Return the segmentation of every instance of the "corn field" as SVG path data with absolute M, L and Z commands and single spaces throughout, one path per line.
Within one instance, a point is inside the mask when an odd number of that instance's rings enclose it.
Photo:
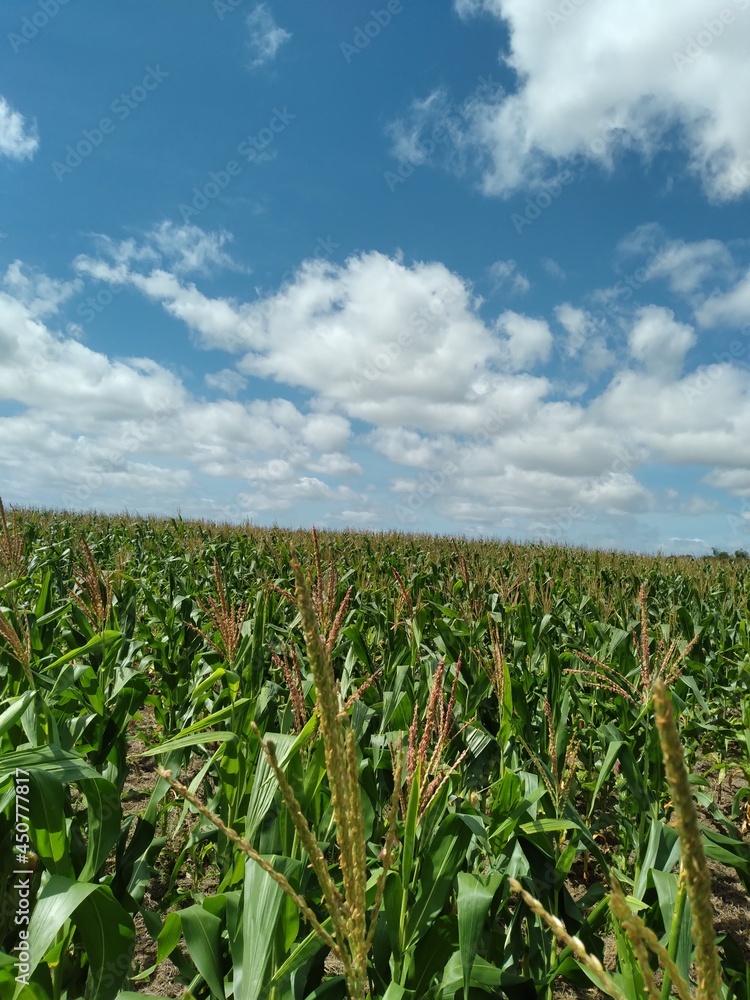
M 0 510 L 0 997 L 21 1000 L 110 1000 L 160 996 L 245 1000 L 569 997 L 750 999 L 750 564 L 745 560 L 666 558 L 396 534 L 308 533 L 181 521 L 4 510 Z

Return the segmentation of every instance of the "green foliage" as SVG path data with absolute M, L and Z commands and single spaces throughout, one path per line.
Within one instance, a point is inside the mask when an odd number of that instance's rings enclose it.
M 697 956 L 690 930 L 695 909 L 677 873 L 680 851 L 652 699 L 655 680 L 668 682 L 693 796 L 703 811 L 690 837 L 750 889 L 750 614 L 750 565 L 745 558 L 692 560 L 399 535 L 317 534 L 184 522 L 4 511 L 0 505 L 0 881 L 10 887 L 0 906 L 0 995 L 32 1000 L 147 996 L 154 970 L 169 957 L 183 988 L 196 999 L 287 1000 L 346 996 L 345 975 L 330 959 L 345 927 L 355 927 L 371 998 L 550 997 L 558 979 L 585 988 L 613 933 L 618 953 L 610 981 L 634 999 L 650 987 L 633 943 L 609 912 L 614 886 L 685 980 Z M 740 945 L 723 933 L 718 952 L 724 1000 L 750 1000 L 750 985 Z M 571 937 L 558 944 L 542 918 L 519 903 L 507 879 L 514 878 Z M 27 871 L 29 925 L 15 922 L 23 907 L 16 871 Z M 157 766 L 181 776 L 191 798 L 175 797 Z M 135 930 L 154 955 L 147 969 L 134 965 Z M 308 581 L 310 602 L 300 604 L 301 570 L 296 578 L 290 552 L 295 551 Z M 718 782 L 738 778 L 725 807 L 711 792 Z M 16 982 L 22 942 L 28 941 L 28 985 Z M 236 847 L 243 837 L 265 865 L 261 868 Z M 284 894 L 283 879 L 307 911 Z M 578 941 L 595 964 L 580 963 Z

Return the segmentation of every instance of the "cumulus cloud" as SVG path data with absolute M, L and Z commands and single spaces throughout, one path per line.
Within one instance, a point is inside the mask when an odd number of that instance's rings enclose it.
M 248 45 L 250 52 L 250 68 L 257 69 L 274 60 L 279 50 L 284 43 L 290 40 L 292 36 L 290 32 L 278 26 L 267 4 L 263 3 L 257 5 L 247 16 L 246 23 L 249 33 Z
M 269 461 L 281 462 L 285 468 L 284 488 L 290 496 L 306 496 L 319 487 L 334 506 L 350 509 L 362 500 L 353 489 L 336 481 L 359 477 L 362 468 L 348 456 L 350 424 L 341 414 L 306 412 L 287 399 L 252 400 L 242 403 L 225 398 L 207 402 L 192 395 L 176 375 L 147 357 L 114 359 L 46 326 L 42 317 L 56 312 L 81 283 L 56 280 L 17 263 L 8 270 L 0 294 L 0 402 L 11 405 L 10 414 L 0 416 L 0 456 L 6 488 L 16 496 L 56 506 L 128 507 L 164 511 L 190 508 L 191 494 L 208 480 L 220 484 L 217 492 L 230 498 L 210 513 L 237 515 L 240 509 L 231 495 L 251 483 L 257 493 L 266 495 L 269 510 L 278 499 L 268 473 Z M 100 272 L 113 281 L 129 281 L 132 262 L 152 259 L 129 248 L 116 247 L 114 257 L 121 261 Z M 226 370 L 213 380 L 216 391 L 239 389 L 244 380 L 236 371 Z M 196 515 L 207 509 L 195 506 Z
M 207 386 L 220 392 L 227 396 L 235 396 L 247 386 L 247 381 L 244 377 L 234 370 L 225 368 L 217 372 L 207 373 L 204 378 Z
M 205 296 L 194 284 L 186 284 L 162 268 L 118 270 L 99 258 L 81 257 L 77 262 L 78 271 L 104 281 L 127 281 L 174 316 L 183 320 L 205 348 L 226 350 L 238 355 L 237 369 L 242 373 L 307 390 L 341 407 L 348 415 L 374 423 L 472 429 L 482 422 L 474 402 L 476 377 L 485 374 L 489 362 L 500 355 L 501 344 L 478 314 L 479 303 L 466 282 L 438 262 L 417 262 L 411 265 L 378 253 L 355 255 L 342 265 L 319 260 L 306 260 L 287 284 L 271 295 L 251 303 Z M 544 393 L 545 383 L 541 380 L 532 388 L 524 384 L 507 393 L 511 406 L 520 395 Z M 497 374 L 483 387 L 488 399 L 505 389 Z
M 664 281 L 673 293 L 696 305 L 700 304 L 708 289 L 724 288 L 737 279 L 738 271 L 729 248 L 719 240 L 711 239 L 692 241 L 669 238 L 663 227 L 656 223 L 647 223 L 639 226 L 620 240 L 617 250 L 620 261 L 632 270 L 634 261 L 643 260 L 641 267 L 635 269 L 635 274 L 644 279 L 638 283 L 660 279 Z
M 497 327 L 505 336 L 504 345 L 504 355 L 506 364 L 511 371 L 519 371 L 535 365 L 536 363 L 545 361 L 550 357 L 553 341 L 552 333 L 546 321 L 519 314 L 511 310 L 507 310 L 499 317 Z
M 718 240 L 707 239 L 691 243 L 679 240 L 669 241 L 658 252 L 649 269 L 649 278 L 661 278 L 667 281 L 672 291 L 681 295 L 689 295 L 699 290 L 709 283 L 723 282 L 734 275 L 735 269 L 731 254 L 726 246 Z
M 647 160 L 665 146 L 670 131 L 679 139 L 689 170 L 698 177 L 711 199 L 728 201 L 750 191 L 750 125 L 743 97 L 750 89 L 750 64 L 746 57 L 748 4 L 740 0 L 726 5 L 726 21 L 718 10 L 708 13 L 702 0 L 671 0 L 655 5 L 646 0 L 612 0 L 606 4 L 590 2 L 559 8 L 545 0 L 457 0 L 456 8 L 463 18 L 485 12 L 502 21 L 509 32 L 509 47 L 503 61 L 517 76 L 516 92 L 482 102 L 472 101 L 470 119 L 462 140 L 476 150 L 483 163 L 483 187 L 487 194 L 504 196 L 553 176 L 572 157 L 580 155 L 609 170 L 624 150 L 635 150 Z
M 206 384 L 225 397 L 246 388 L 245 378 L 262 379 L 279 395 L 274 400 L 194 399 L 170 373 L 131 362 L 80 360 L 81 368 L 102 367 L 103 385 L 118 364 L 125 364 L 140 394 L 151 381 L 174 395 L 179 412 L 139 446 L 138 462 L 188 471 L 194 491 L 202 477 L 241 484 L 234 506 L 246 516 L 313 509 L 336 523 L 347 523 L 343 511 L 362 514 L 363 523 L 422 524 L 426 510 L 465 530 L 499 530 L 511 520 L 515 529 L 555 538 L 585 519 L 600 519 L 602 538 L 616 538 L 613 520 L 661 510 L 684 517 L 701 515 L 698 501 L 651 492 L 638 478 L 642 463 L 707 467 L 728 495 L 743 488 L 739 473 L 750 466 L 750 377 L 739 363 L 701 363 L 695 330 L 662 304 L 624 302 L 603 316 L 568 301 L 549 310 L 560 342 L 555 380 L 535 374 L 534 367 L 552 361 L 553 326 L 546 318 L 507 310 L 493 323 L 468 282 L 439 262 L 411 262 L 377 253 L 359 253 L 340 263 L 305 260 L 280 288 L 251 301 L 211 296 L 170 267 L 154 239 L 149 244 L 100 242 L 100 254 L 77 259 L 78 274 L 85 279 L 132 287 L 186 325 L 198 347 L 225 352 L 233 364 L 206 377 Z M 704 301 L 712 280 L 704 269 L 725 258 L 718 247 L 691 252 L 678 245 L 685 266 L 695 263 L 695 277 L 683 286 Z M 610 371 L 596 391 L 580 375 Z M 647 248 L 642 233 L 626 252 Z M 656 262 L 667 238 L 662 235 L 651 255 Z M 576 384 L 558 373 L 575 369 Z M 286 396 L 306 398 L 305 409 Z M 65 340 L 64 352 L 82 349 Z
M 682 370 L 687 352 L 697 341 L 694 330 L 688 325 L 677 322 L 672 311 L 661 307 L 649 306 L 639 310 L 634 324 L 629 334 L 628 342 L 632 357 L 643 364 L 647 372 L 666 379 L 674 379 Z
M 564 357 L 571 359 L 579 359 L 586 375 L 597 376 L 614 365 L 615 359 L 614 354 L 609 348 L 598 324 L 587 310 L 573 306 L 569 303 L 563 303 L 555 307 L 554 312 L 557 320 L 566 332 L 567 336 L 563 348 Z
M 704 477 L 704 482 L 718 489 L 724 490 L 736 496 L 750 498 L 750 468 L 735 468 L 729 469 L 714 470 Z
M 59 281 L 24 265 L 21 261 L 15 260 L 8 267 L 0 282 L 4 290 L 24 305 L 29 311 L 30 315 L 36 318 L 56 313 L 61 305 L 80 289 L 82 283 L 78 280 L 68 281 Z
M 743 327 L 743 332 L 747 335 L 750 331 L 750 274 L 750 269 L 726 292 L 717 291 L 705 300 L 696 310 L 696 318 L 703 327 L 711 327 L 723 324 L 735 327 Z
M 20 112 L 13 110 L 6 98 L 0 97 L 0 156 L 5 156 L 11 159 L 21 160 L 33 157 L 39 145 L 39 140 L 36 125 L 28 126 Z

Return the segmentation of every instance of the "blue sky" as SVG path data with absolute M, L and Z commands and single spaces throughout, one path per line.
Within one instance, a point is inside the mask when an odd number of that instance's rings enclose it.
M 104 5 L 88 0 L 23 0 L 0 10 L 0 491 L 9 503 L 203 517 L 268 524 L 432 531 L 696 554 L 750 544 L 750 115 L 750 1 L 642 0 L 463 0 L 326 3 L 181 0 Z

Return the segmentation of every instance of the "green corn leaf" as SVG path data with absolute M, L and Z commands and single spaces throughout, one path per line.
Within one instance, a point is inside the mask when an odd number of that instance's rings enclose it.
M 238 738 L 235 733 L 223 731 L 206 731 L 181 736 L 167 741 L 154 748 L 141 752 L 137 757 L 145 757 L 169 753 L 177 749 L 213 742 L 235 742 Z
M 676 831 L 659 820 L 652 819 L 650 826 L 646 852 L 633 891 L 633 896 L 637 899 L 642 900 L 647 889 L 649 876 L 652 870 L 657 868 L 663 871 L 671 871 L 679 859 L 680 853 L 679 837 Z
M 88 833 L 87 856 L 84 867 L 79 877 L 82 882 L 93 878 L 104 863 L 110 851 L 117 841 L 120 832 L 122 809 L 119 791 L 112 782 L 102 777 L 84 779 L 79 782 L 80 789 L 86 800 L 88 815 Z
M 609 776 L 613 769 L 617 759 L 620 749 L 623 745 L 623 741 L 614 741 L 609 744 L 605 757 L 600 769 L 592 796 L 587 816 L 589 820 L 593 814 L 595 807 L 597 798 L 602 786 Z
M 73 752 L 64 750 L 57 746 L 49 745 L 0 755 L 0 784 L 16 773 L 16 769 L 23 771 L 31 771 L 31 769 L 40 769 L 63 783 L 72 783 L 85 779 L 97 779 L 102 776 L 95 770 L 79 755 Z
M 41 769 L 32 769 L 29 773 L 30 790 L 29 795 L 29 820 L 36 849 L 46 868 L 54 874 L 65 876 L 75 880 L 75 875 L 70 855 L 70 842 L 67 828 L 65 812 L 66 786 Z
M 682 898 L 682 914 L 678 913 L 679 923 L 677 941 L 667 940 L 666 945 L 685 981 L 689 981 L 690 966 L 693 952 L 693 944 L 691 930 L 692 921 L 690 901 L 684 888 Z M 677 901 L 679 880 L 677 875 L 671 872 L 664 872 L 654 869 L 651 874 L 656 889 L 664 927 L 668 936 L 674 929 L 675 906 Z
M 401 877 L 405 892 L 410 885 L 415 847 L 419 805 L 421 790 L 421 772 L 422 762 L 418 759 L 414 773 L 408 803 L 403 842 L 401 869 Z
M 476 958 L 473 964 L 470 986 L 494 994 L 504 979 L 504 974 L 500 969 L 481 958 Z M 440 988 L 442 998 L 453 998 L 458 990 L 464 986 L 464 975 L 462 957 L 460 951 L 453 953 L 446 964 Z
M 27 690 L 17 698 L 9 699 L 8 706 L 0 715 L 0 736 L 2 736 L 11 729 L 14 724 L 19 720 L 35 697 L 35 692 L 31 690 Z
M 191 702 L 198 700 L 200 696 L 210 689 L 215 683 L 223 677 L 226 672 L 226 667 L 219 666 L 213 670 L 211 674 L 202 681 L 196 685 L 190 693 L 189 698 Z
M 76 910 L 73 919 L 83 939 L 89 963 L 89 973 L 84 996 L 86 1000 L 112 1000 L 127 976 L 131 966 L 135 943 L 135 930 L 131 916 L 121 907 L 107 886 L 99 885 L 97 891 L 88 896 Z
M 291 954 L 277 970 L 268 984 L 268 990 L 278 987 L 295 972 L 322 950 L 325 946 L 315 931 L 312 931 L 295 947 Z M 328 933 L 332 933 L 332 922 L 330 916 L 320 924 Z
M 264 818 L 271 806 L 278 784 L 265 756 L 262 752 L 259 756 L 249 802 L 246 820 L 246 838 L 252 843 L 255 836 Z M 294 734 L 266 733 L 265 738 L 274 743 L 279 764 L 282 770 L 288 761 L 297 743 L 297 739 Z
M 420 864 L 419 890 L 409 914 L 405 936 L 407 949 L 418 940 L 440 913 L 452 889 L 457 872 L 464 861 L 473 834 L 454 813 L 445 820 L 431 844 L 429 853 L 425 854 Z
M 536 819 L 530 822 L 520 824 L 518 828 L 525 835 L 531 835 L 539 833 L 560 832 L 577 828 L 575 823 L 565 820 L 548 817 L 550 818 L 544 818 Z
M 203 731 L 218 721 L 222 721 L 230 716 L 239 709 L 249 703 L 249 699 L 245 698 L 240 698 L 233 705 L 229 705 L 192 724 L 183 730 L 180 738 L 184 738 Z M 160 747 L 155 751 L 150 752 L 161 752 L 162 747 Z
M 221 937 L 222 921 L 197 903 L 179 911 L 184 938 L 189 954 L 200 974 L 205 980 L 213 995 L 221 1000 L 225 998 L 221 952 Z
M 382 1000 L 407 1000 L 414 997 L 414 993 L 395 983 L 391 983 L 384 994 Z
M 47 673 L 52 673 L 70 661 L 83 656 L 87 654 L 98 650 L 103 646 L 113 645 L 121 641 L 122 637 L 120 631 L 110 630 L 106 630 L 96 635 L 83 646 L 79 647 L 68 652 L 54 661 L 45 668 Z
M 513 725 L 513 691 L 509 666 L 507 657 L 503 657 L 502 665 L 503 673 L 503 703 L 501 709 L 501 719 L 498 734 L 498 744 L 501 750 L 505 747 L 512 731 Z
M 182 926 L 179 912 L 173 912 L 168 914 L 160 931 L 157 938 L 157 949 L 156 964 L 159 965 L 170 956 L 179 943 L 182 933 Z
M 472 968 L 475 960 L 483 929 L 492 900 L 502 881 L 502 875 L 492 875 L 486 881 L 471 873 L 459 872 L 457 878 L 458 889 L 457 896 L 459 943 L 463 973 L 464 1000 L 468 1000 Z
M 286 897 L 283 891 L 264 870 L 248 857 L 245 861 L 241 951 L 234 961 L 234 995 L 237 1000 L 259 1000 L 269 977 L 267 972 L 280 915 L 283 911 Z M 300 868 L 300 862 L 275 856 L 266 856 L 275 869 L 287 877 Z M 238 968 L 241 974 L 237 976 Z
M 86 1000 L 112 1000 L 116 995 L 130 968 L 135 941 L 135 932 L 132 919 L 116 900 L 108 886 L 77 882 L 59 875 L 51 875 L 39 894 L 29 925 L 29 964 L 31 974 L 43 959 L 68 919 L 72 919 L 80 933 L 85 945 L 90 967 L 85 994 Z

